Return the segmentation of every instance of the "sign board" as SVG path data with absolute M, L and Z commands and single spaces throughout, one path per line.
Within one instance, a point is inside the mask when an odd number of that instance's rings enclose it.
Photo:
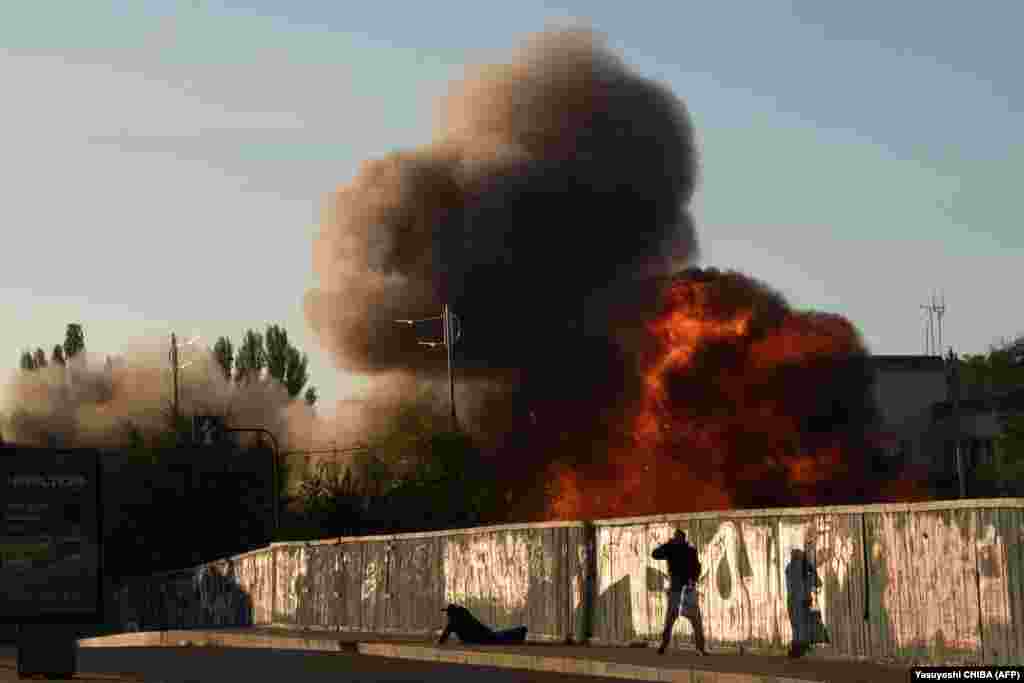
M 13 447 L 0 449 L 0 586 L 0 623 L 93 623 L 102 621 L 102 571 L 101 464 L 99 452 L 87 450 L 58 450 Z
M 219 442 L 224 431 L 224 426 L 223 422 L 219 416 L 200 416 L 198 415 L 193 417 L 193 440 L 197 445 L 206 446 L 211 446 L 215 445 Z

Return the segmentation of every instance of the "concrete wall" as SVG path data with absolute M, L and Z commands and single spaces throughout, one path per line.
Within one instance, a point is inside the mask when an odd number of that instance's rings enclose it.
M 705 573 L 699 585 L 706 632 L 713 646 L 783 649 L 794 639 L 820 641 L 816 649 L 839 656 L 901 661 L 1021 663 L 1024 659 L 1024 569 L 1024 498 L 913 504 L 760 510 L 515 526 L 285 544 L 175 574 L 132 580 L 119 594 L 122 620 L 144 630 L 210 624 L 278 624 L 306 628 L 425 634 L 442 626 L 441 608 L 449 601 L 463 604 L 495 628 L 527 624 L 532 638 L 621 644 L 659 638 L 665 608 L 666 566 L 650 558 L 651 551 L 678 527 L 686 530 L 699 551 Z M 675 633 L 682 642 L 691 639 L 690 624 L 680 619 Z
M 606 521 L 597 524 L 598 598 L 594 613 L 595 640 L 615 643 L 658 638 L 665 612 L 664 564 L 650 559 L 650 551 L 677 527 L 684 528 L 699 550 L 705 576 L 699 585 L 706 634 L 712 644 L 770 648 L 786 647 L 797 633 L 803 641 L 813 637 L 817 611 L 831 643 L 818 648 L 836 655 L 884 660 L 943 662 L 989 661 L 1019 664 L 1024 658 L 1024 576 L 1020 542 L 1024 516 L 1024 501 L 1003 499 L 919 504 L 770 510 Z M 693 639 L 689 623 L 681 619 L 675 630 L 684 641 Z

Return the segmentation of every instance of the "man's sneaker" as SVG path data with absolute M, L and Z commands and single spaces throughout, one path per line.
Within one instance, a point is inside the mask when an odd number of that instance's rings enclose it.
M 664 655 L 666 648 L 665 644 L 659 647 L 657 651 L 659 655 Z

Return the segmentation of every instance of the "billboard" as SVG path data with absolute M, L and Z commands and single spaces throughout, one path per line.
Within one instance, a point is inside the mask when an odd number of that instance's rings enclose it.
M 102 621 L 102 577 L 101 460 L 98 452 L 89 450 L 64 450 L 9 447 L 0 449 L 0 586 L 0 623 L 93 623 Z

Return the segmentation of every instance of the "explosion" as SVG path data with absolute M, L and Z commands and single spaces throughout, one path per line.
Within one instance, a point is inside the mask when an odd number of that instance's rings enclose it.
M 460 411 L 475 415 L 470 426 L 486 436 L 507 490 L 508 520 L 576 518 L 763 505 L 849 502 L 871 496 L 868 431 L 875 419 L 866 352 L 853 326 L 841 317 L 792 311 L 781 296 L 743 274 L 686 269 L 697 257 L 697 240 L 689 207 L 698 179 L 697 147 L 686 109 L 668 90 L 634 73 L 591 32 L 571 29 L 535 35 L 508 63 L 471 69 L 444 97 L 436 137 L 429 145 L 365 163 L 355 178 L 332 195 L 312 254 L 319 285 L 305 296 L 306 317 L 339 369 L 377 376 L 444 377 L 445 357 L 417 346 L 417 331 L 395 327 L 394 320 L 432 316 L 448 303 L 464 323 L 456 354 Z
M 305 317 L 338 370 L 369 378 L 370 388 L 351 420 L 367 426 L 422 378 L 442 385 L 447 358 L 416 343 L 439 332 L 395 325 L 395 320 L 434 317 L 446 303 L 460 317 L 463 333 L 455 350 L 461 423 L 481 436 L 507 491 L 507 521 L 618 516 L 742 507 L 855 502 L 886 497 L 872 481 L 870 430 L 876 419 L 866 350 L 852 324 L 838 316 L 792 310 L 780 294 L 740 273 L 688 268 L 699 255 L 690 205 L 699 178 L 697 147 L 686 107 L 670 91 L 634 73 L 590 31 L 567 30 L 533 36 L 508 63 L 472 68 L 442 99 L 436 136 L 429 144 L 366 162 L 353 179 L 330 196 L 313 249 L 312 267 L 319 283 L 304 298 Z M 12 391 L 23 411 L 11 418 L 17 438 L 56 430 L 81 444 L 115 432 L 117 417 L 156 427 L 166 406 L 161 356 L 141 357 L 102 376 L 83 373 L 73 395 L 50 370 L 17 380 Z M 236 408 L 246 421 L 289 434 L 338 434 L 272 386 L 228 387 L 207 361 L 183 396 L 184 411 Z
M 609 467 L 588 476 L 588 468 L 553 467 L 554 495 L 548 511 L 552 516 L 572 518 L 681 512 L 714 509 L 851 503 L 887 497 L 871 474 L 871 429 L 877 418 L 866 349 L 852 325 L 840 316 L 791 310 L 782 297 L 761 283 L 739 273 L 692 269 L 674 278 L 663 298 L 663 309 L 646 326 L 654 344 L 643 365 L 644 395 L 631 419 L 633 441 L 630 447 L 612 452 L 612 478 L 606 477 Z

